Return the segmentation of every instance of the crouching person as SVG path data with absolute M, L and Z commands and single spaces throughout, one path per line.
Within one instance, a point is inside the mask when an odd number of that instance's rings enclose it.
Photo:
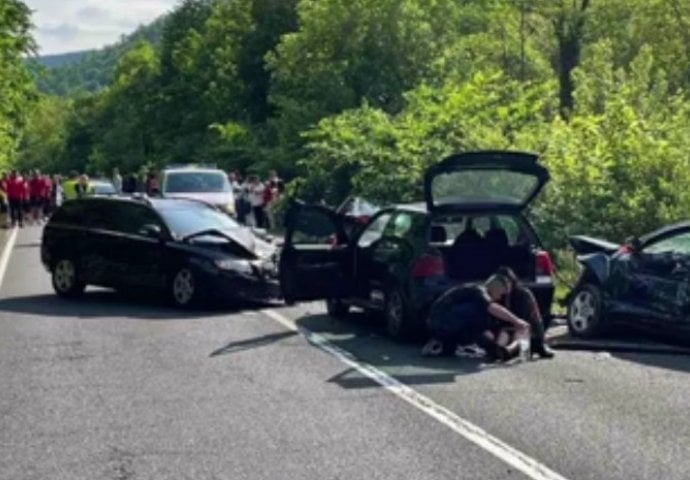
M 501 304 L 511 292 L 511 281 L 503 275 L 494 274 L 483 284 L 471 284 L 454 287 L 440 297 L 432 306 L 428 324 L 432 338 L 425 346 L 422 353 L 427 356 L 438 356 L 453 355 L 458 346 L 477 344 L 486 351 L 488 361 L 504 361 L 520 354 L 516 344 L 505 346 L 499 340 L 497 325 L 506 324 L 514 328 L 516 332 L 526 335 L 529 331 L 529 324 L 515 315 Z
M 531 340 L 531 344 L 530 349 L 532 353 L 537 355 L 541 358 L 553 358 L 556 354 L 545 344 L 545 333 L 544 326 L 537 301 L 533 294 L 527 287 L 522 284 L 513 270 L 507 267 L 500 267 L 497 273 L 510 281 L 510 292 L 502 303 L 515 315 L 526 320 L 530 324 Z

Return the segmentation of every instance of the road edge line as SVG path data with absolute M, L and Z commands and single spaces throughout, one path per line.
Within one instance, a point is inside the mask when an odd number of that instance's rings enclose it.
M 292 320 L 274 310 L 262 310 L 265 315 L 290 330 L 300 333 L 308 342 L 377 383 L 391 393 L 419 410 L 435 419 L 475 445 L 534 480 L 568 480 L 543 464 L 488 433 L 483 429 L 437 403 L 381 370 L 371 365 L 356 359 L 353 354 L 334 345 L 324 337 L 305 328 L 299 326 Z
M 5 245 L 2 254 L 0 257 L 0 289 L 2 288 L 9 263 L 10 257 L 17 239 L 18 233 L 18 227 L 13 227 Z

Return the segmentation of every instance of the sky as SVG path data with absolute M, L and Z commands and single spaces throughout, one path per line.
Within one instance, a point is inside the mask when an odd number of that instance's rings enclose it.
M 39 54 L 44 55 L 99 48 L 117 42 L 121 35 L 131 33 L 140 25 L 148 23 L 172 9 L 180 0 L 23 0 L 34 11 L 33 20 L 35 27 L 34 36 L 40 48 Z

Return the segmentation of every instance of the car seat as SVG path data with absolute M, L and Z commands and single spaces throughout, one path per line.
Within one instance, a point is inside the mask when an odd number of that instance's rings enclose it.
M 509 239 L 507 232 L 502 227 L 492 227 L 485 235 L 487 258 L 488 263 L 491 265 L 486 267 L 492 272 L 504 264 L 508 261 Z
M 490 269 L 486 268 L 488 250 L 483 236 L 475 229 L 472 219 L 468 217 L 464 231 L 457 237 L 449 253 L 449 264 L 450 276 L 455 279 L 464 280 L 477 280 L 484 277 Z
M 430 243 L 439 244 L 445 244 L 448 238 L 446 229 L 441 225 L 432 225 L 430 233 Z

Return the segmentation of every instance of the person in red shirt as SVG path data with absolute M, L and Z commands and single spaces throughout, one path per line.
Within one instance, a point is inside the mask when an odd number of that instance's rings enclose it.
M 42 185 L 42 212 L 41 212 L 43 219 L 47 219 L 52 210 L 53 200 L 53 183 L 49 175 L 44 175 L 41 177 Z
M 2 216 L 2 224 L 3 228 L 10 228 L 9 211 L 9 206 L 7 192 L 7 188 L 8 176 L 5 172 L 0 179 L 0 212 Z
M 36 170 L 32 174 L 28 182 L 29 192 L 29 204 L 31 212 L 31 218 L 34 224 L 40 224 L 42 216 L 41 214 L 43 207 L 43 189 L 44 191 L 43 181 L 40 172 Z
M 10 175 L 7 181 L 7 193 L 12 227 L 19 225 L 20 228 L 23 228 L 24 221 L 23 210 L 23 204 L 26 193 L 25 182 L 15 169 Z

